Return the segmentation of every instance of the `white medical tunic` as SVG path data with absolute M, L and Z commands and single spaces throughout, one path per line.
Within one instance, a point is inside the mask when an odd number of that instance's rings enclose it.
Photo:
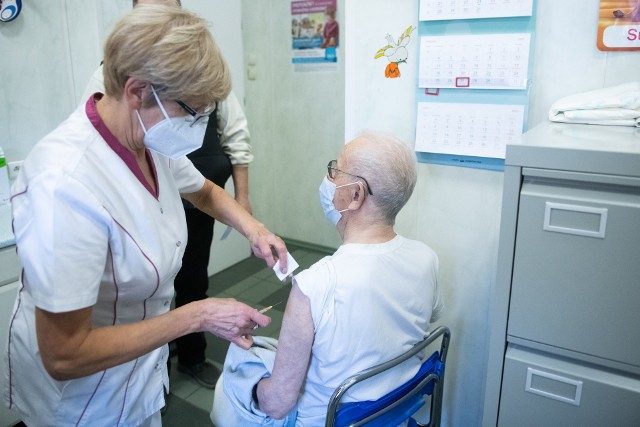
M 324 426 L 329 399 L 336 388 L 344 379 L 372 366 L 385 362 L 408 350 L 425 336 L 432 321 L 437 319 L 443 306 L 438 287 L 438 257 L 426 244 L 399 236 L 382 244 L 344 244 L 331 256 L 324 258 L 308 269 L 295 276 L 295 280 L 301 291 L 309 298 L 315 333 L 310 363 L 303 392 L 298 402 L 296 426 Z M 409 360 L 375 379 L 368 380 L 362 387 L 356 386 L 345 396 L 345 401 L 377 399 L 413 377 L 424 359 L 430 355 L 424 354 Z
M 37 144 L 27 158 L 12 191 L 14 225 L 18 254 L 23 265 L 22 282 L 11 319 L 6 359 L 4 399 L 17 412 L 28 426 L 138 426 L 164 406 L 163 384 L 168 387 L 166 364 L 168 349 L 166 345 L 127 363 L 75 380 L 57 381 L 50 377 L 44 368 L 39 352 L 35 328 L 34 307 L 53 312 L 65 312 L 93 306 L 92 319 L 94 327 L 133 323 L 168 312 L 173 294 L 173 280 L 180 268 L 187 237 L 184 212 L 179 193 L 198 191 L 204 184 L 204 178 L 185 157 L 175 161 L 147 150 L 147 155 L 155 177 L 156 191 L 147 183 L 132 154 L 120 145 L 97 114 L 94 97 L 80 107 L 69 118 Z

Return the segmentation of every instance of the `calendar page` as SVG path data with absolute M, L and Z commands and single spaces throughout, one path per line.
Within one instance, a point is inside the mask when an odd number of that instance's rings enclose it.
M 488 18 L 495 18 L 517 16 L 532 16 L 532 10 L 533 0 L 420 0 L 420 20 L 425 21 L 444 20 L 465 19 Z
M 415 151 L 445 154 L 496 158 L 505 159 L 506 144 L 515 142 L 523 130 L 524 110 L 524 105 L 480 104 L 442 103 L 418 102 Z
M 426 88 L 506 89 L 522 90 L 527 87 L 530 40 L 530 33 L 515 33 L 511 34 L 436 36 L 421 36 L 419 68 L 419 88 Z

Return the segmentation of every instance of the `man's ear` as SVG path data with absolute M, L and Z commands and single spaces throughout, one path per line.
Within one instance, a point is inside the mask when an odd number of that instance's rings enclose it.
M 367 195 L 364 184 L 359 181 L 352 187 L 351 194 L 351 201 L 348 206 L 348 210 L 357 210 L 362 206 Z
M 150 91 L 150 85 L 148 81 L 135 79 L 136 78 L 129 77 L 125 83 L 123 95 L 127 103 L 132 110 L 140 110 L 142 107 L 145 99 Z

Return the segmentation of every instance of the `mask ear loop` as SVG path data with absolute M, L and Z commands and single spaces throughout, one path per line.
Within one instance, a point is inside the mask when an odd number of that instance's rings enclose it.
M 141 119 L 141 117 L 138 110 L 134 111 L 136 112 L 137 117 L 145 135 L 147 134 L 147 130 L 143 123 Z
M 163 114 L 167 120 L 171 120 L 164 108 L 162 103 L 154 89 L 153 85 L 151 85 L 151 89 L 154 96 Z M 144 125 L 138 110 L 136 110 L 136 114 L 138 119 L 145 134 L 146 135 L 147 134 L 147 130 L 145 126 Z
M 170 120 L 170 118 L 165 109 L 154 88 L 152 84 L 151 86 L 151 89 L 154 96 L 163 114 L 167 120 Z

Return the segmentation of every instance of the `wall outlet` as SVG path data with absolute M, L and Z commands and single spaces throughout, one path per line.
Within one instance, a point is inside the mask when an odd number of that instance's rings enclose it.
M 14 181 L 17 177 L 21 169 L 23 164 L 23 160 L 18 161 L 8 162 L 7 167 L 8 165 L 9 178 Z

